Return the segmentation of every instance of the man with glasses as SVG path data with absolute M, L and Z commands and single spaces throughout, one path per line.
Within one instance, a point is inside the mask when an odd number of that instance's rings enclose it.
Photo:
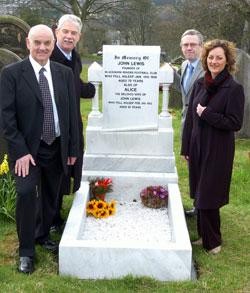
M 200 58 L 203 42 L 203 38 L 202 34 L 198 31 L 193 29 L 189 29 L 183 33 L 180 44 L 182 52 L 186 60 L 182 63 L 181 67 L 180 86 L 182 97 L 182 102 L 183 106 L 182 111 L 182 118 L 181 123 L 183 129 L 185 119 L 188 107 L 189 101 L 192 91 L 193 86 L 196 80 L 200 78 L 204 75 L 204 71 L 201 63 Z M 196 215 L 196 210 L 194 206 L 191 210 L 185 211 L 186 216 L 192 216 Z M 194 201 L 195 204 L 195 198 Z

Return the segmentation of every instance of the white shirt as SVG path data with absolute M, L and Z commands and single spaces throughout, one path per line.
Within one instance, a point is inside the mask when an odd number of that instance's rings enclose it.
M 57 42 L 56 45 L 58 48 L 63 54 L 66 58 L 66 59 L 71 60 L 72 60 L 72 50 L 70 53 L 66 53 L 59 45 Z
M 31 55 L 29 55 L 29 59 L 34 70 L 38 82 L 39 84 L 39 72 L 43 66 L 43 68 L 45 68 L 44 74 L 48 81 L 50 93 L 52 98 L 53 113 L 54 117 L 55 129 L 56 137 L 60 136 L 60 130 L 58 114 L 56 105 L 55 101 L 54 90 L 53 85 L 51 72 L 50 67 L 50 61 L 47 62 L 46 65 L 42 66 L 36 61 L 33 59 Z

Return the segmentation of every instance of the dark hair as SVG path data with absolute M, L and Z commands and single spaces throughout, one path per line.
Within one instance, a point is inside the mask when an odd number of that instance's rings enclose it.
M 201 59 L 202 65 L 205 71 L 210 71 L 208 70 L 207 59 L 209 52 L 213 49 L 219 47 L 223 49 L 226 57 L 226 61 L 227 61 L 226 67 L 229 72 L 230 73 L 234 73 L 236 70 L 236 48 L 234 43 L 229 41 L 217 39 L 215 39 L 205 43 L 203 47 Z

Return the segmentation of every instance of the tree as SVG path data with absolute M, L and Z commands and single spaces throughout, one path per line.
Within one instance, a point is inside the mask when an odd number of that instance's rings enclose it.
M 45 4 L 48 7 L 55 9 L 60 13 L 63 14 L 72 13 L 76 15 L 81 19 L 83 23 L 87 22 L 90 19 L 96 18 L 97 16 L 106 11 L 109 11 L 116 8 L 117 5 L 124 1 L 124 0 L 71 0 L 67 1 L 65 0 L 40 0 L 40 4 L 41 3 Z
M 157 17 L 156 9 L 154 5 L 151 0 L 139 0 L 141 1 L 133 0 L 128 0 L 123 3 L 116 12 L 116 15 L 113 16 L 113 25 L 116 29 L 120 31 L 122 39 L 123 39 L 125 44 L 130 44 L 143 45 L 150 44 L 152 36 L 154 29 L 154 24 Z

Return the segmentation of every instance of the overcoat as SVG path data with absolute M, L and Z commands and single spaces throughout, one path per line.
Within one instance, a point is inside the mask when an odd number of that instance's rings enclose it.
M 77 106 L 77 118 L 78 124 L 77 129 L 79 137 L 79 154 L 76 161 L 75 165 L 70 167 L 69 176 L 63 180 L 62 193 L 65 194 L 70 194 L 70 177 L 74 178 L 73 192 L 75 192 L 79 189 L 81 181 L 82 174 L 83 158 L 84 142 L 83 135 L 83 126 L 80 109 L 80 98 L 90 98 L 94 97 L 95 93 L 95 88 L 93 84 L 89 83 L 85 83 L 81 80 L 80 76 L 82 69 L 82 65 L 80 57 L 78 53 L 74 49 L 72 52 L 72 60 L 68 60 L 56 45 L 49 60 L 56 61 L 69 67 L 72 69 L 74 76 L 75 90 L 76 94 Z
M 190 99 L 186 120 L 184 126 L 183 132 L 181 154 L 189 157 L 189 170 L 190 196 L 196 199 L 196 207 L 199 209 L 217 209 L 229 202 L 229 194 L 235 147 L 235 136 L 234 132 L 240 129 L 243 121 L 244 105 L 244 94 L 243 87 L 233 79 L 231 74 L 220 86 L 215 95 L 208 99 L 207 106 L 200 118 L 196 112 L 196 108 L 199 103 L 204 106 L 203 102 L 208 96 L 204 84 L 204 77 L 200 79 L 195 83 Z
M 19 62 L 4 67 L 1 74 L 0 95 L 0 105 L 4 134 L 8 144 L 8 151 L 11 162 L 14 164 L 16 160 L 30 153 L 36 159 L 37 154 L 41 139 L 43 123 L 43 105 L 41 93 L 34 71 L 29 58 L 27 58 Z M 61 155 L 62 163 L 65 174 L 67 173 L 67 160 L 68 156 L 77 156 L 78 152 L 78 133 L 75 132 L 76 126 L 76 102 L 72 71 L 66 67 L 55 62 L 50 62 L 50 66 L 53 84 L 55 98 L 58 114 L 60 129 L 60 135 Z

